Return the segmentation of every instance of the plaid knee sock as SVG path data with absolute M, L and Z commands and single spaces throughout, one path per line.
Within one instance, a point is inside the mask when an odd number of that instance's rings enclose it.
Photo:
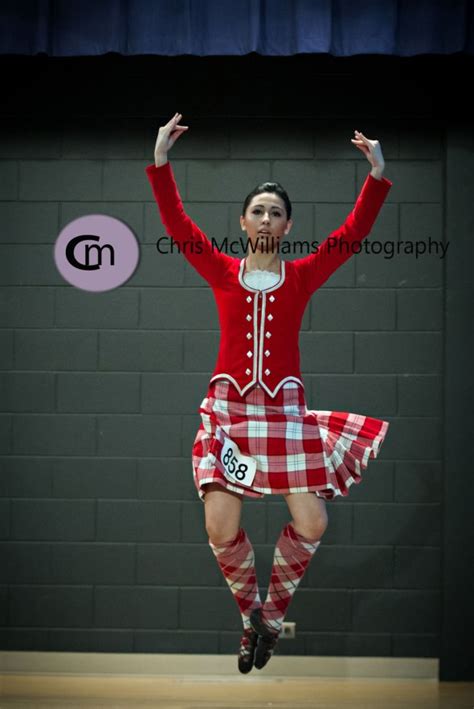
M 235 538 L 222 544 L 214 544 L 209 540 L 209 544 L 215 556 L 229 587 L 233 594 L 241 613 L 244 629 L 251 627 L 249 616 L 253 608 L 262 606 L 256 576 L 254 551 L 252 545 L 244 529 L 240 528 Z
M 282 530 L 276 544 L 270 582 L 265 602 L 262 611 L 262 619 L 272 632 L 280 632 L 287 610 L 293 595 L 312 557 L 320 544 L 319 540 L 310 540 L 296 532 L 290 521 Z

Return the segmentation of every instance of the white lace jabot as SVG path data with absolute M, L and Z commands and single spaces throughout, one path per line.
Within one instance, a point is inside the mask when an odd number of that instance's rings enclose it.
M 245 273 L 243 277 L 244 282 L 251 287 L 260 290 L 268 288 L 277 283 L 280 278 L 279 274 L 266 270 L 257 269 Z

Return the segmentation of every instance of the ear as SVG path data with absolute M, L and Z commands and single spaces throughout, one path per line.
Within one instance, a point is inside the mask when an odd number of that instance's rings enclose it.
M 245 221 L 243 216 L 241 214 L 240 217 L 240 223 L 242 231 L 245 231 Z
M 287 226 L 284 231 L 285 235 L 289 233 L 293 225 L 293 222 L 290 218 L 287 223 Z

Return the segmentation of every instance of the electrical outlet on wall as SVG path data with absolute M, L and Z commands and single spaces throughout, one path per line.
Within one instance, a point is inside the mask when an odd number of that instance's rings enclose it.
M 283 622 L 282 626 L 282 630 L 280 635 L 280 639 L 294 639 L 296 635 L 296 622 Z

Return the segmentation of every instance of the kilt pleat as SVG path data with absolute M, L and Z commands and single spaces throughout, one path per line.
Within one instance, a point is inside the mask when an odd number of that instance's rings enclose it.
M 207 483 L 218 483 L 227 489 L 250 497 L 262 497 L 266 494 L 282 494 L 302 492 L 313 492 L 319 497 L 330 501 L 338 496 L 347 496 L 351 485 L 361 483 L 362 471 L 367 468 L 369 460 L 377 457 L 389 426 L 388 422 L 377 418 L 349 412 L 321 410 L 308 410 L 304 388 L 295 382 L 287 382 L 272 399 L 259 385 L 242 396 L 228 380 L 223 379 L 212 382 L 199 408 L 201 420 L 192 448 L 193 479 L 200 499 L 204 500 L 205 491 L 201 487 Z M 221 460 L 222 449 L 228 438 L 237 445 L 242 455 L 251 456 L 256 462 L 255 476 L 250 486 L 242 485 L 227 476 Z

